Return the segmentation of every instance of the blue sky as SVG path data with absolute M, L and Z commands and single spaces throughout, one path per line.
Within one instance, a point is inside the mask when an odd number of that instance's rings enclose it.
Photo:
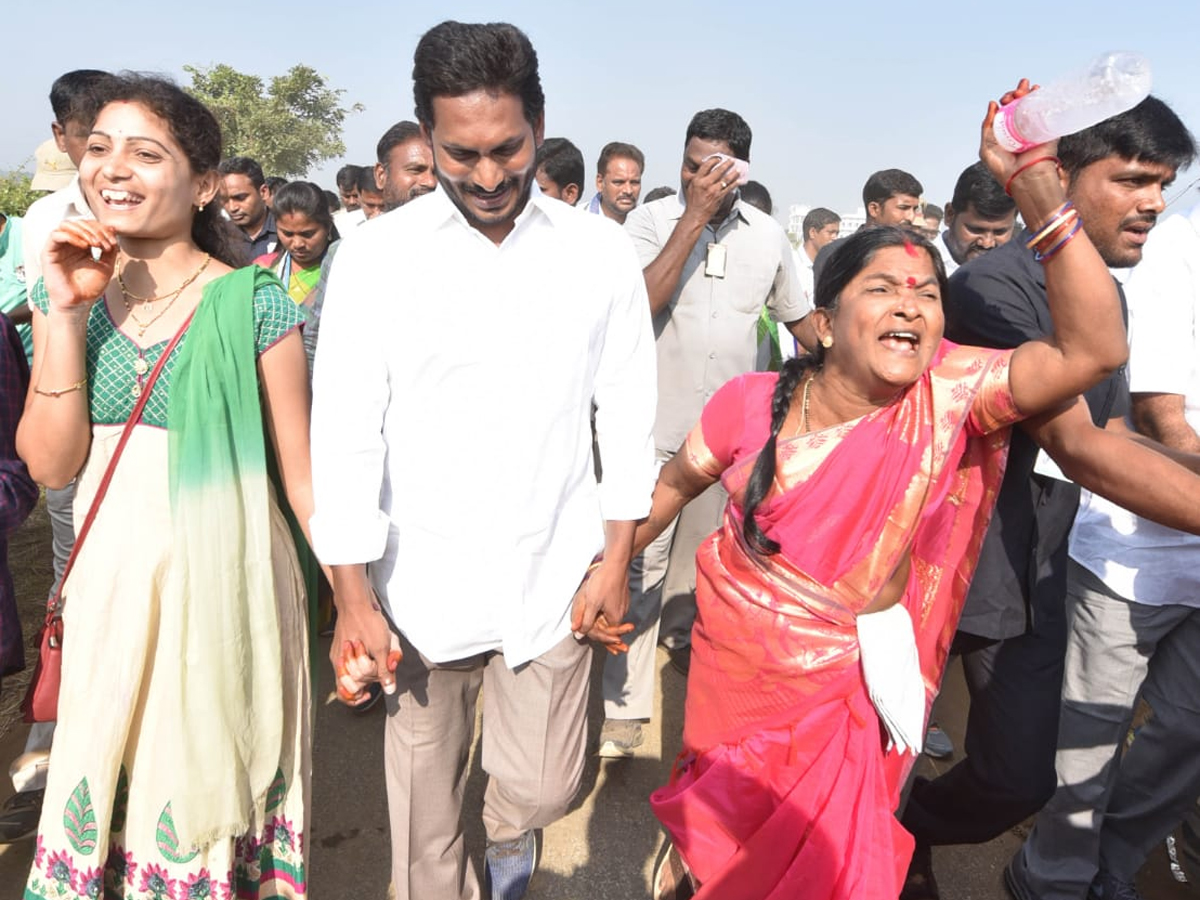
M 741 113 L 753 127 L 752 174 L 771 190 L 781 219 L 790 203 L 825 205 L 847 213 L 857 208 L 862 183 L 873 170 L 899 166 L 922 180 L 928 201 L 944 204 L 960 171 L 974 160 L 985 103 L 1025 75 L 1045 82 L 1112 48 L 1141 52 L 1152 61 L 1156 92 L 1200 133 L 1200 4 L 1184 0 L 992 5 L 977 4 L 930 2 L 690 2 L 581 4 L 501 0 L 418 5 L 407 2 L 332 3 L 303 0 L 269 5 L 216 0 L 184 6 L 60 0 L 54 7 L 52 35 L 41 4 L 24 3 L 5 13 L 6 71 L 0 89 L 6 124 L 0 131 L 0 171 L 22 166 L 49 132 L 48 86 L 61 71 L 84 67 L 159 71 L 186 82 L 182 66 L 224 63 L 266 77 L 298 63 L 310 64 L 366 111 L 350 116 L 344 133 L 348 159 L 331 161 L 309 175 L 329 187 L 340 162 L 370 162 L 378 136 L 396 120 L 412 117 L 411 56 L 420 34 L 440 20 L 511 21 L 526 30 L 539 54 L 547 104 L 546 135 L 570 137 L 583 151 L 591 177 L 598 149 L 610 139 L 635 142 L 648 156 L 644 186 L 677 185 L 684 130 L 694 111 L 720 105 Z

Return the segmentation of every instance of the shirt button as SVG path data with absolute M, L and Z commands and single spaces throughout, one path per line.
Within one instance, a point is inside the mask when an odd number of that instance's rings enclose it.
M 715 359 L 717 354 L 714 352 L 710 352 L 709 357 L 711 359 Z
M 718 311 L 714 311 L 713 313 L 712 311 L 712 318 L 716 319 L 719 315 Z

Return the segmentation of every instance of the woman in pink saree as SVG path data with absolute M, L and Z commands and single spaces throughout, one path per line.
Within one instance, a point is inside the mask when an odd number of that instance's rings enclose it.
M 674 845 L 656 874 L 655 896 L 738 900 L 895 899 L 901 888 L 913 844 L 893 815 L 921 738 L 1002 475 L 1011 423 L 1059 407 L 1121 365 L 1127 352 L 1119 298 L 1103 263 L 1065 204 L 1052 146 L 1013 156 L 991 140 L 992 104 L 980 154 L 1018 202 L 1024 221 L 1050 230 L 1032 245 L 1043 255 L 1055 334 L 1007 352 L 956 346 L 942 339 L 945 273 L 936 249 L 910 232 L 889 228 L 860 231 L 840 245 L 818 279 L 813 323 L 821 345 L 816 354 L 789 361 L 780 373 L 752 373 L 729 382 L 711 400 L 685 446 L 661 471 L 650 518 L 638 529 L 637 546 L 643 547 L 689 500 L 720 477 L 731 496 L 722 525 L 697 554 L 697 604 L 683 743 L 671 782 L 650 798 Z

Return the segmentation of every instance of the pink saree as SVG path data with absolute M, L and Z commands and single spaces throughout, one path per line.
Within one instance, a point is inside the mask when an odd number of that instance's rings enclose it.
M 866 691 L 859 662 L 855 621 L 910 553 L 911 567 L 902 601 L 913 621 L 929 707 L 939 687 L 946 657 L 1000 483 L 1008 445 L 1008 425 L 1020 418 L 1007 387 L 1010 351 L 979 350 L 943 342 L 928 372 L 887 406 L 857 421 L 778 442 L 776 484 L 757 511 L 760 526 L 782 549 L 768 558 L 749 551 L 742 536 L 742 499 L 757 455 L 769 433 L 770 400 L 777 375 L 753 373 L 728 383 L 710 402 L 684 449 L 702 469 L 721 476 L 730 497 L 723 525 L 697 552 L 697 605 L 682 751 L 670 784 L 652 794 L 651 805 L 701 886 L 697 897 L 730 900 L 896 899 L 911 855 L 912 841 L 893 816 L 913 757 L 886 751 L 881 723 Z

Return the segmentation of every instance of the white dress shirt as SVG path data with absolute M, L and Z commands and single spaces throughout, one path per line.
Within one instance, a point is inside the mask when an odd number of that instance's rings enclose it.
M 441 189 L 362 225 L 344 239 L 331 269 L 314 369 L 312 453 L 315 512 L 310 524 L 317 554 L 328 565 L 368 563 L 371 581 L 394 622 L 426 657 L 441 663 L 500 648 L 510 668 L 544 653 L 569 633 L 571 599 L 591 559 L 603 546 L 604 520 L 635 520 L 648 514 L 655 472 L 652 433 L 656 402 L 655 348 L 643 275 L 631 243 L 617 224 L 543 197 L 535 186 L 529 202 L 499 247 L 470 225 Z M 594 400 L 604 482 L 597 486 L 592 463 L 590 411 Z
M 1130 355 L 1127 370 L 1131 392 L 1175 394 L 1183 397 L 1185 421 L 1200 434 L 1200 205 L 1188 213 L 1167 217 L 1149 234 L 1142 261 L 1128 272 L 1125 287 L 1129 310 Z M 1178 531 L 1141 517 L 1108 500 L 1084 490 L 1069 542 L 1070 555 L 1123 598 L 1140 604 L 1200 606 L 1200 537 Z

